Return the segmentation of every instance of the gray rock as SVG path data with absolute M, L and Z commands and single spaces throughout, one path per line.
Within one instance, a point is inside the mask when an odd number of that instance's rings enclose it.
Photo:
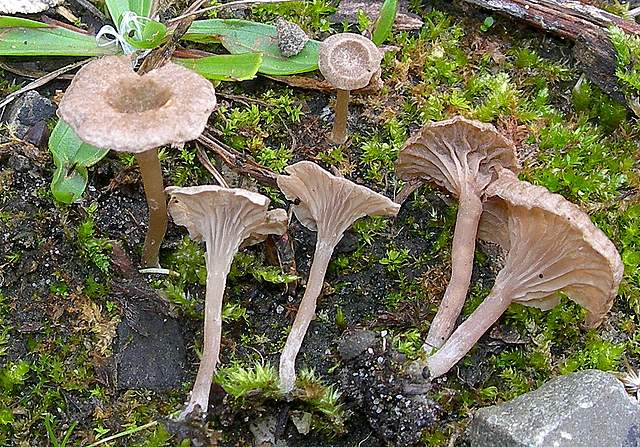
M 537 390 L 518 397 L 504 404 L 480 409 L 476 413 L 468 431 L 468 442 L 471 447 L 636 447 L 640 446 L 640 404 L 628 396 L 622 384 L 613 375 L 595 370 L 588 370 L 557 378 L 544 385 Z
M 135 312 L 135 324 L 129 324 L 126 319 L 121 322 L 117 330 L 118 339 L 117 348 L 117 389 L 149 389 L 159 391 L 178 387 L 184 379 L 184 373 L 186 365 L 186 351 L 184 341 L 178 321 L 172 318 L 144 308 L 140 306 Z
M 276 30 L 277 28 L 278 45 L 281 52 L 285 57 L 291 57 L 300 53 L 304 48 L 309 38 L 306 34 L 297 24 L 287 21 L 281 17 L 278 17 L 275 22 Z
M 17 137 L 22 139 L 27 133 L 31 127 L 41 122 L 45 122 L 53 116 L 56 110 L 54 105 L 49 99 L 44 97 L 34 90 L 27 92 L 19 97 L 8 111 L 6 121 L 9 125 L 15 127 Z
M 371 347 L 374 346 L 377 340 L 377 335 L 375 332 L 367 330 L 362 330 L 357 332 L 351 333 L 344 336 L 339 339 L 337 344 L 337 348 L 341 358 L 346 362 L 355 358 Z

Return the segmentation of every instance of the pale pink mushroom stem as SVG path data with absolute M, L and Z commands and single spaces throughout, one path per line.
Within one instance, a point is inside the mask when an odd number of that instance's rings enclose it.
M 218 253 L 209 255 L 209 249 L 206 260 L 207 271 L 204 331 L 203 352 L 197 375 L 189 401 L 181 415 L 188 416 L 198 407 L 201 414 L 207 411 L 212 379 L 218 362 L 221 343 L 223 297 L 226 284 L 226 278 L 229 272 L 233 256 L 227 259 L 220 259 Z
M 311 321 L 314 317 L 316 308 L 317 299 L 321 292 L 324 282 L 324 278 L 336 243 L 323 241 L 319 235 L 316 247 L 305 292 L 298 309 L 295 320 L 293 324 L 282 353 L 280 359 L 279 369 L 280 373 L 281 389 L 286 393 L 294 389 L 296 379 L 295 366 L 295 361 Z
M 456 321 L 463 307 L 471 280 L 478 224 L 483 210 L 482 202 L 477 193 L 470 188 L 465 188 L 460 195 L 458 209 L 451 254 L 452 258 L 451 279 L 444 294 L 441 304 L 431 325 L 424 346 L 425 351 L 429 352 L 434 348 L 440 348 L 451 334 L 455 327 Z
M 513 290 L 505 285 L 499 283 L 498 277 L 492 291 L 476 309 L 453 333 L 447 340 L 439 351 L 427 359 L 428 378 L 433 379 L 446 373 L 459 361 L 463 358 L 482 336 L 501 316 L 512 302 Z M 427 376 L 427 370 L 424 370 L 422 376 Z
M 343 144 L 347 141 L 348 107 L 350 95 L 350 91 L 346 90 L 338 89 L 335 106 L 335 115 L 332 133 L 331 132 L 330 139 L 334 144 Z

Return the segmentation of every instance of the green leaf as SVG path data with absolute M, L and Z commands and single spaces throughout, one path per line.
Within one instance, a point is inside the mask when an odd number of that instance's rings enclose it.
M 196 72 L 207 79 L 225 81 L 238 81 L 252 79 L 254 78 L 262 62 L 262 54 L 258 53 L 246 53 L 239 55 L 216 55 L 200 58 L 191 59 L 189 58 L 174 58 L 173 62 L 180 64 Z
M 47 27 L 50 26 L 44 23 L 27 19 L 17 17 L 7 16 L 0 16 L 0 28 L 10 28 L 14 27 L 31 28 Z
M 155 0 L 129 0 L 129 10 L 136 12 L 139 16 L 150 17 L 155 8 L 154 7 Z
M 142 17 L 150 17 L 153 9 L 154 9 L 154 0 L 105 0 L 107 8 L 116 27 L 119 29 L 122 15 L 127 11 L 131 11 Z
M 300 54 L 289 58 L 282 55 L 277 44 L 277 32 L 275 26 L 237 19 L 211 19 L 207 20 L 195 21 L 184 37 L 187 40 L 204 43 L 219 42 L 232 54 L 256 53 L 262 53 L 263 57 L 262 63 L 258 71 L 265 74 L 274 75 L 286 75 L 313 71 L 317 69 L 318 55 L 320 42 L 310 39 Z
M 126 35 L 124 37 L 127 42 L 134 47 L 140 49 L 153 49 L 160 45 L 167 38 L 167 27 L 162 23 L 152 20 L 145 20 L 142 23 L 141 35 L 139 37 L 137 34 L 133 37 Z
M 0 16 L 0 55 L 5 56 L 97 56 L 116 53 L 117 47 L 99 47 L 96 42 L 95 36 L 84 34 L 60 27 L 51 26 L 44 23 L 23 19 Z
M 108 149 L 100 149 L 83 142 L 64 121 L 59 120 L 49 139 L 49 146 L 56 168 L 50 189 L 57 201 L 68 204 L 72 203 L 82 196 L 88 180 L 88 173 L 87 168 L 98 162 L 108 153 Z
M 371 40 L 377 45 L 381 45 L 387 38 L 392 28 L 396 16 L 398 4 L 398 0 L 385 0 L 380 10 L 379 16 L 374 26 Z

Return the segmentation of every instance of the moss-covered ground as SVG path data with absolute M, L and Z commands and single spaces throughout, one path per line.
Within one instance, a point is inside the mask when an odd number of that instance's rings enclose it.
M 492 123 L 517 144 L 523 167 L 520 177 L 558 193 L 582 207 L 619 248 L 625 265 L 624 281 L 609 317 L 599 329 L 587 332 L 579 327 L 584 311 L 567 299 L 548 313 L 514 304 L 491 332 L 435 390 L 434 398 L 446 415 L 442 422 L 423 433 L 421 445 L 441 447 L 460 434 L 474 410 L 529 392 L 554 376 L 588 368 L 623 372 L 628 368 L 640 368 L 640 174 L 638 165 L 640 132 L 636 116 L 585 80 L 573 66 L 570 45 L 495 15 L 491 23 L 486 12 L 435 2 L 412 2 L 409 9 L 425 20 L 422 31 L 395 33 L 390 37 L 382 71 L 384 86 L 379 94 L 353 98 L 351 139 L 339 148 L 326 143 L 332 95 L 292 88 L 263 78 L 248 82 L 220 85 L 220 106 L 209 121 L 219 139 L 279 173 L 289 163 L 308 158 L 391 197 L 403 186 L 394 174 L 394 159 L 408 136 L 425 123 L 459 114 Z M 121 432 L 124 436 L 103 445 L 151 446 L 180 445 L 160 421 L 181 408 L 195 375 L 200 344 L 205 271 L 202 245 L 192 242 L 181 229 L 171 227 L 162 254 L 162 265 L 175 274 L 147 276 L 184 328 L 188 352 L 184 383 L 169 391 L 118 390 L 104 372 L 114 354 L 115 330 L 128 308 L 113 295 L 114 283 L 121 281 L 112 262 L 113 245 L 121 245 L 135 258 L 139 253 L 146 210 L 133 159 L 111 155 L 92 171 L 89 192 L 80 203 L 67 207 L 54 203 L 48 189 L 53 164 L 48 155 L 12 140 L 10 129 L 5 129 L 0 151 L 0 319 L 0 446 L 85 446 Z M 396 222 L 368 218 L 356 224 L 333 259 L 322 299 L 299 363 L 303 368 L 300 397 L 290 406 L 295 413 L 312 413 L 312 442 L 298 439 L 296 445 L 382 445 L 359 422 L 358 410 L 341 401 L 334 373 L 342 366 L 331 352 L 335 339 L 345 330 L 365 326 L 388 334 L 391 345 L 408 359 L 416 357 L 447 280 L 456 202 L 424 186 L 410 196 Z M 218 377 L 221 410 L 209 421 L 210 437 L 223 445 L 251 445 L 244 412 L 257 407 L 268 412 L 278 399 L 275 366 L 302 289 L 293 294 L 293 283 L 260 247 L 238 254 L 230 277 L 224 313 L 222 368 Z M 255 7 L 248 16 L 266 22 L 280 14 L 299 24 L 313 37 L 326 37 L 335 4 L 324 0 Z M 198 160 L 195 147 L 188 144 L 181 150 L 162 151 L 166 182 L 176 185 L 214 183 Z M 495 274 L 495 264 L 479 245 L 471 292 L 464 312 L 467 316 L 489 291 Z M 313 233 L 292 225 L 300 276 L 304 279 L 313 247 Z M 277 206 L 286 203 L 277 190 L 257 185 Z M 28 159 L 31 167 L 23 171 L 8 159 L 17 152 Z M 4 72 L 0 89 L 4 94 L 14 88 L 13 78 Z

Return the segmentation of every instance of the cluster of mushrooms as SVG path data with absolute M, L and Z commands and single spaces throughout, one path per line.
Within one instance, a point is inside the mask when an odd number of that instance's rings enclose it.
M 515 147 L 492 126 L 460 117 L 427 125 L 407 141 L 397 160 L 397 172 L 400 179 L 432 182 L 460 200 L 453 242 L 451 280 L 425 342 L 425 360 L 411 366 L 418 380 L 429 380 L 445 374 L 464 356 L 513 301 L 547 310 L 557 304 L 562 292 L 587 309 L 587 326 L 597 326 L 610 308 L 622 276 L 622 263 L 614 246 L 578 207 L 546 189 L 518 180 Z M 220 352 L 223 295 L 232 260 L 239 249 L 265 240 L 270 235 L 283 235 L 290 221 L 284 209 L 269 209 L 270 200 L 261 194 L 243 189 L 210 185 L 164 188 L 157 148 L 165 145 L 183 143 L 200 136 L 217 101 L 212 83 L 189 70 L 170 62 L 141 76 L 135 72 L 127 56 L 109 56 L 90 62 L 77 73 L 59 106 L 58 113 L 87 144 L 136 154 L 149 207 L 149 224 L 142 257 L 142 266 L 157 266 L 159 249 L 165 233 L 169 212 L 175 223 L 185 227 L 193 239 L 205 242 L 207 271 L 203 353 L 195 383 L 181 418 L 206 415 L 210 389 Z M 295 361 L 315 311 L 332 253 L 345 232 L 358 219 L 365 216 L 396 216 L 401 205 L 367 188 L 330 173 L 311 161 L 302 161 L 285 168 L 286 175 L 278 175 L 277 182 L 300 224 L 317 233 L 317 243 L 304 295 L 280 358 L 279 372 L 282 391 L 289 394 L 296 386 Z M 379 76 L 382 53 L 365 37 L 348 33 L 329 37 L 321 47 L 319 69 L 338 90 L 334 128 L 330 138 L 339 143 L 346 139 L 348 91 L 364 87 Z M 469 286 L 477 237 L 499 245 L 508 254 L 491 293 L 466 321 L 455 329 Z

